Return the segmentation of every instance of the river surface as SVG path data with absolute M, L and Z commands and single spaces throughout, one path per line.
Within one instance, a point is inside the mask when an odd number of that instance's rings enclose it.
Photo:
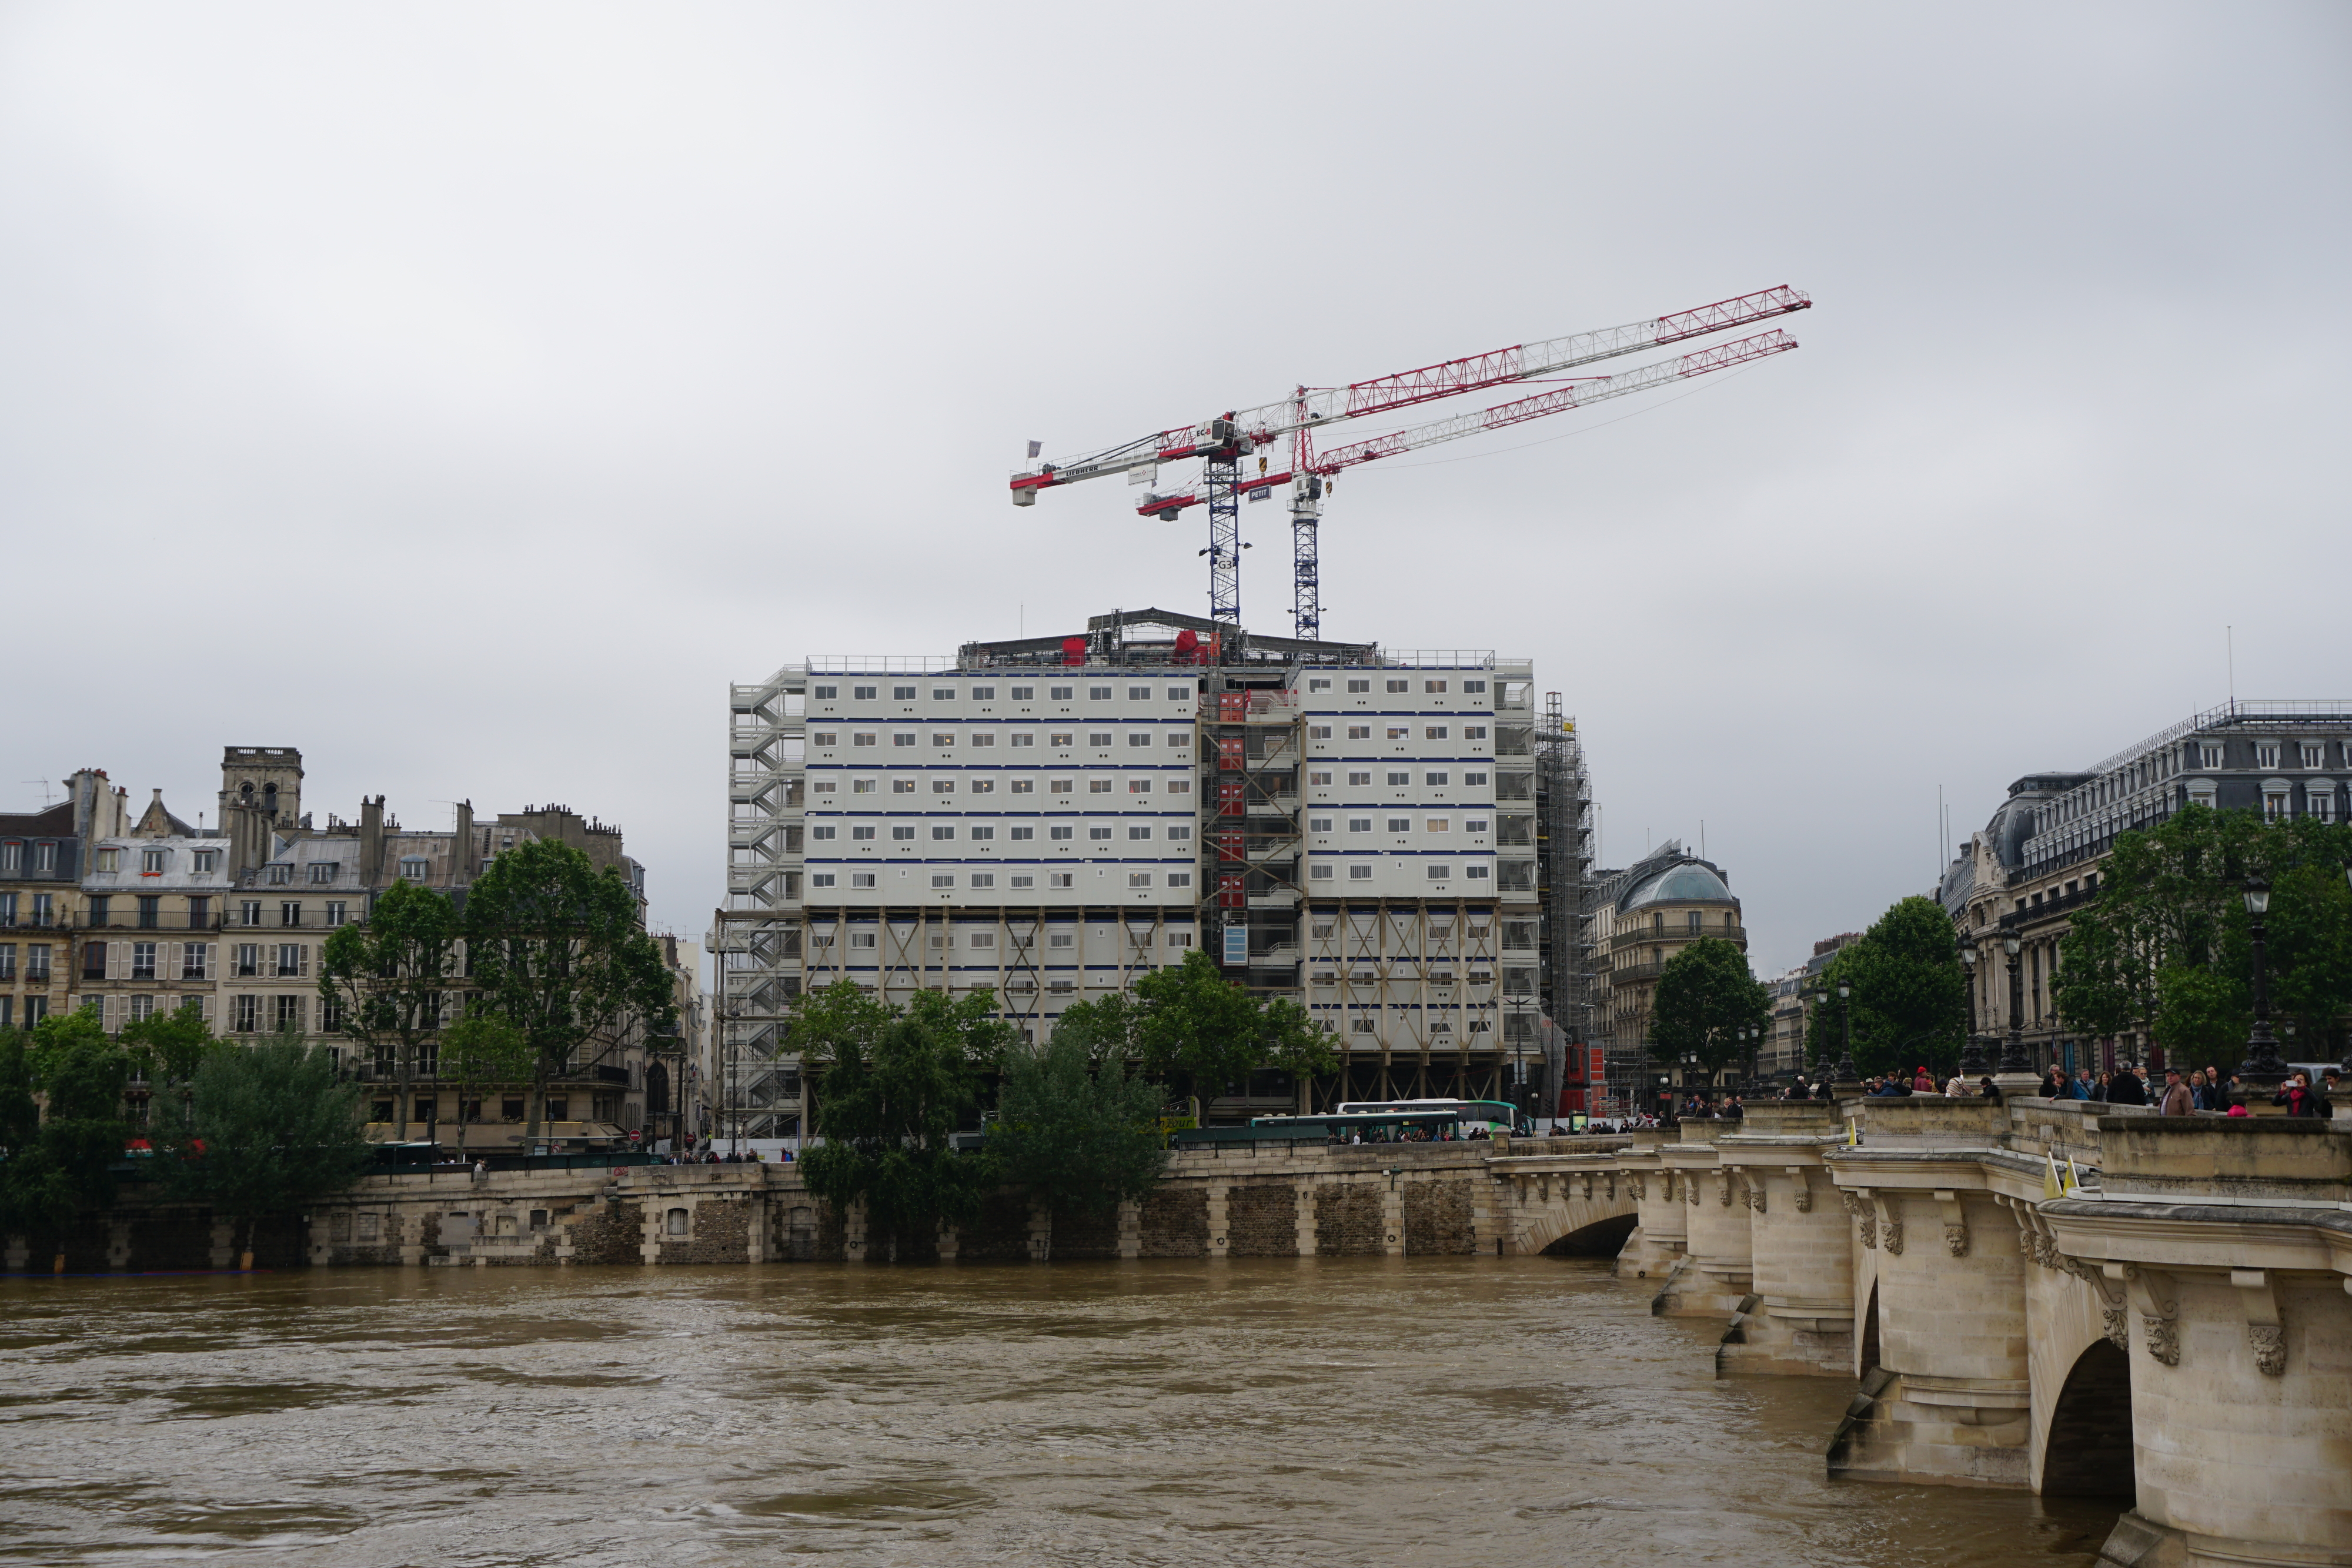
M 1586 1260 L 1294 1260 L 904 1268 L 352 1270 L 257 1276 L 0 1281 L 0 1558 L 45 1563 L 590 1564 L 1404 1564 L 2086 1565 L 2116 1509 L 1994 1491 L 1827 1481 L 1821 1453 L 1851 1390 L 1843 1380 L 1714 1378 L 1714 1326 L 1650 1317 L 1646 1291 Z

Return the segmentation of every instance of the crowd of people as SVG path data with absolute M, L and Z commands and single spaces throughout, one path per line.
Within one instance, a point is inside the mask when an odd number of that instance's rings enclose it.
M 2039 1092 L 2042 1099 L 2156 1107 L 2160 1115 L 2181 1115 L 2200 1113 L 2247 1116 L 2250 1091 L 2239 1075 L 2216 1067 L 2156 1070 L 2161 1082 L 2151 1082 L 2151 1070 L 2144 1065 L 2096 1071 L 2083 1066 L 2071 1074 L 2055 1063 L 2047 1070 Z M 1940 1083 L 1924 1064 L 1908 1072 L 1868 1077 L 1861 1085 L 1865 1097 L 1885 1098 L 1937 1093 L 1999 1100 L 2000 1092 L 1990 1076 L 1982 1077 L 1973 1086 L 1957 1073 Z M 2307 1071 L 2294 1070 L 2268 1102 L 2291 1116 L 2333 1118 L 2333 1102 L 2343 1086 L 2340 1070 L 2327 1067 L 2315 1085 Z M 1782 1100 L 1830 1098 L 1829 1085 L 1799 1080 L 1782 1090 Z

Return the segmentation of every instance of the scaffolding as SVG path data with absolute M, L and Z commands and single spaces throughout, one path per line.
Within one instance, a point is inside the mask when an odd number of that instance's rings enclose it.
M 1546 1056 L 1555 1093 L 1564 1072 L 1566 1052 L 1606 1041 L 1591 970 L 1596 948 L 1591 864 L 1592 800 L 1590 777 L 1573 718 L 1563 713 L 1561 693 L 1549 692 L 1535 737 L 1537 873 L 1543 911 L 1539 952 L 1541 1012 L 1552 1026 Z

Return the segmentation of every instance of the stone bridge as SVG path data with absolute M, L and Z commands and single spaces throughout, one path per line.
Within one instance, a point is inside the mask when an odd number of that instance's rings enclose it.
M 1640 1222 L 1619 1258 L 1620 1273 L 1654 1281 L 1654 1312 L 1722 1320 L 1718 1374 L 1810 1374 L 1855 1379 L 1858 1391 L 1827 1452 L 1832 1473 L 1862 1479 L 1991 1486 L 2133 1500 L 2104 1553 L 2122 1564 L 2352 1564 L 2352 1127 L 2277 1118 L 2159 1118 L 2137 1110 L 2016 1097 L 2005 1103 L 1919 1097 L 1752 1106 L 1746 1122 L 1685 1124 L 1677 1139 L 1607 1156 L 1632 1183 Z M 2084 1173 L 2080 1187 L 2047 1196 L 2052 1155 Z
M 1659 1314 L 1719 1322 L 1718 1375 L 1792 1375 L 1842 1378 L 1855 1387 L 1845 1420 L 1824 1437 L 1829 1470 L 1843 1477 L 2109 1496 L 2131 1504 L 2104 1552 L 2116 1565 L 2352 1564 L 2352 1123 L 2155 1116 L 2137 1110 L 2011 1096 L 2006 1103 L 1921 1097 L 1755 1105 L 1741 1123 L 1701 1123 L 1632 1138 L 1183 1152 L 1150 1199 L 1100 1222 L 1055 1217 L 1003 1193 L 975 1225 L 926 1239 L 913 1256 L 948 1260 L 1095 1258 L 1580 1253 L 1608 1257 Z M 312 1218 L 312 1263 L 770 1263 L 869 1258 L 858 1216 L 835 1216 L 809 1197 L 793 1167 L 750 1166 L 371 1180 L 352 1200 Z M 2084 1178 L 2059 1197 L 2047 1192 L 2052 1156 Z

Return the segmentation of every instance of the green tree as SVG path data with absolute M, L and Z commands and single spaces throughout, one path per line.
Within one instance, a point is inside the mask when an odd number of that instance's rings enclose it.
M 1157 1124 L 1162 1092 L 1157 1085 L 1132 1075 L 1123 1055 L 1096 1056 L 1097 1043 L 1085 1021 L 1073 1030 L 1066 1015 L 1045 1048 L 1011 1050 L 999 1093 L 999 1116 L 987 1144 L 1008 1178 L 1024 1184 L 1055 1212 L 1102 1215 L 1147 1195 L 1165 1169 L 1167 1155 Z
M 2266 968 L 2274 1011 L 2294 1019 L 2314 1050 L 2340 1043 L 2343 1015 L 2352 1005 L 2352 896 L 2344 871 L 2352 862 L 2352 826 L 2296 818 L 2268 823 L 2254 810 L 2217 811 L 2192 804 L 2153 828 L 2118 835 L 2101 877 L 2097 898 L 2072 920 L 2053 990 L 2062 1019 L 2084 1031 L 2108 1035 L 2143 1025 L 2168 1050 L 2233 1061 L 2243 1050 L 2252 1024 L 2251 925 L 2242 899 L 2246 879 L 2258 874 L 2271 883 Z
M 1074 1003 L 1065 1009 L 1055 1027 L 1052 1038 L 1057 1043 L 1066 1037 L 1082 1047 L 1090 1064 L 1097 1065 L 1112 1061 L 1125 1062 L 1139 1060 L 1144 1054 L 1141 1035 L 1145 1009 L 1135 996 L 1126 991 L 1116 991 L 1097 998 Z
M 327 1017 L 341 1016 L 341 1031 L 380 1061 L 389 1053 L 396 1078 L 395 1137 L 406 1141 L 414 1081 L 425 1046 L 438 1034 L 446 995 L 455 977 L 459 923 L 447 895 L 417 883 L 400 880 L 377 897 L 364 923 L 336 927 L 322 945 L 318 988 Z
M 224 1048 L 203 1019 L 201 1003 L 191 997 L 172 1013 L 157 1012 L 127 1024 L 119 1037 L 133 1071 L 142 1076 L 160 1095 L 177 1102 L 177 1124 L 182 1131 L 186 1126 L 188 1096 L 195 1071 L 212 1051 Z
M 0 1171 L 0 1230 L 51 1238 L 61 1258 L 64 1234 L 80 1219 L 112 1204 L 117 1189 L 111 1166 L 123 1156 L 127 1130 L 121 1109 L 130 1062 L 119 1045 L 105 1033 L 94 1003 L 69 1014 L 53 1015 L 36 1027 L 18 1061 L 0 1070 L 0 1112 L 15 1123 L 7 1164 Z M 36 1126 L 26 1126 L 21 1103 L 6 1111 L 11 1079 L 18 1094 L 38 1090 L 47 1103 Z
M 371 1152 L 360 1121 L 360 1087 L 343 1077 L 326 1048 L 308 1046 L 291 1031 L 247 1049 L 222 1051 L 208 1056 L 195 1072 L 192 1104 L 194 1134 L 202 1145 L 167 1162 L 167 1170 L 178 1196 L 206 1203 L 217 1213 L 245 1226 L 240 1268 L 252 1268 L 255 1228 L 265 1218 L 297 1213 L 354 1185 L 366 1169 Z
M 825 1141 L 802 1156 L 801 1170 L 809 1190 L 845 1214 L 857 1202 L 865 1203 L 869 1241 L 886 1240 L 895 1257 L 898 1244 L 971 1220 L 995 1176 L 995 1163 L 983 1153 L 958 1153 L 950 1138 L 961 1121 L 976 1111 L 982 1073 L 998 1066 L 1014 1036 L 1012 1027 L 994 1019 L 995 997 L 984 988 L 956 998 L 938 991 L 919 991 L 905 1009 L 871 1002 L 845 980 L 795 999 L 793 1038 L 801 1045 L 803 1069 L 818 1085 L 815 1126 Z
M 467 1144 L 467 1104 L 489 1087 L 528 1081 L 532 1070 L 532 1051 L 529 1042 L 506 1018 L 474 1011 L 453 1023 L 443 1034 L 438 1055 L 438 1076 L 457 1086 L 459 1097 L 458 1146 L 462 1154 Z
M 1675 954 L 1662 968 L 1653 1005 L 1648 1050 L 1661 1062 L 1675 1062 L 1690 1053 L 1712 1073 L 1740 1065 L 1748 1054 L 1740 1031 L 1769 1024 L 1769 991 L 1752 977 L 1745 954 L 1735 945 L 1720 938 L 1700 937 Z
M 475 1011 L 501 1019 L 520 1034 L 531 1053 L 531 1091 L 526 1137 L 536 1139 L 543 1118 L 548 1078 L 599 1038 L 609 1053 L 628 1028 L 666 1029 L 675 1024 L 674 991 L 658 946 L 644 930 L 635 896 L 615 868 L 598 873 L 583 852 L 554 840 L 530 840 L 498 855 L 472 887 L 467 904 L 465 931 L 478 995 Z
M 1957 932 L 1947 911 L 1934 899 L 1913 894 L 1895 903 L 1855 942 L 1839 951 L 1824 972 L 1832 988 L 1842 979 L 1850 984 L 1854 1061 L 1858 1070 L 1869 1073 L 1908 1072 L 1915 1065 L 1927 1065 L 1939 1078 L 1956 1070 L 1964 1043 L 1967 977 L 1958 957 Z
M 1313 1020 L 1301 1006 L 1286 998 L 1263 999 L 1225 978 L 1205 953 L 1193 948 L 1181 965 L 1160 968 L 1137 982 L 1138 1014 L 1130 1035 L 1148 1071 L 1158 1077 L 1182 1074 L 1194 1099 L 1196 1116 L 1230 1084 L 1244 1084 L 1255 1071 L 1272 1069 L 1300 1075 L 1329 1073 L 1338 1062 L 1329 1031 Z M 1088 1027 L 1098 1030 L 1105 1020 L 1099 1016 Z

